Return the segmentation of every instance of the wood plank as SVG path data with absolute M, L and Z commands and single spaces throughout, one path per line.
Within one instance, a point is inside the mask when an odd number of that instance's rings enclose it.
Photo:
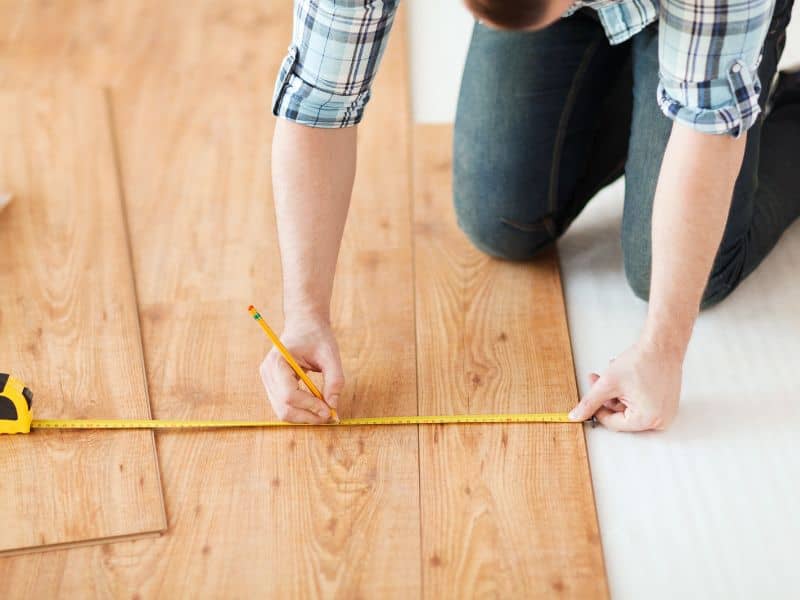
M 607 590 L 583 432 L 578 425 L 526 425 L 433 427 L 421 430 L 420 461 L 424 594 L 428 598 L 493 597 L 606 597 Z M 576 401 L 577 393 L 556 254 L 550 251 L 528 265 L 492 260 L 473 248 L 457 227 L 451 201 L 451 128 L 447 126 L 418 126 L 414 136 L 415 252 L 419 402 L 421 414 L 565 411 Z
M 165 81 L 174 76 L 187 76 L 204 78 L 235 77 L 243 81 L 272 80 L 275 57 L 273 48 L 285 51 L 288 33 L 280 30 L 286 20 L 287 2 L 243 0 L 110 0 L 103 2 L 92 0 L 60 0 L 56 2 L 0 0 L 0 85 L 55 79 L 68 83 L 80 82 L 103 86 L 133 85 L 143 77 L 157 73 Z
M 415 426 L 378 431 L 341 429 L 252 432 L 158 434 L 170 528 L 161 539 L 0 561 L 0 596 L 10 591 L 38 598 L 79 591 L 83 596 L 116 597 L 139 593 L 143 598 L 184 596 L 188 591 L 214 597 L 418 597 L 420 589 L 418 434 Z M 181 76 L 170 82 L 148 70 L 132 85 L 115 88 L 113 99 L 140 300 L 147 370 L 154 413 L 158 418 L 264 418 L 272 416 L 258 377 L 258 365 L 269 346 L 246 312 L 247 304 L 256 302 L 274 327 L 280 328 L 280 275 L 268 167 L 273 120 L 268 109 L 272 77 L 286 49 L 291 7 L 285 3 L 280 15 L 255 31 L 270 62 L 269 77 L 241 78 L 234 73 Z M 341 256 L 333 310 L 349 384 L 340 402 L 342 414 L 411 414 L 416 410 L 408 145 L 408 98 L 402 17 L 384 60 L 367 118 L 359 133 L 359 172 Z M 224 76 L 226 85 L 210 84 Z
M 0 181 L 17 196 L 15 200 L 0 216 L 0 365 L 24 381 L 34 392 L 33 412 L 41 417 L 109 417 L 146 418 L 150 416 L 135 296 L 122 203 L 119 194 L 105 98 L 102 91 L 75 87 L 61 89 L 0 93 L 0 140 L 4 140 L 0 163 Z M 166 527 L 153 435 L 148 432 L 43 432 L 3 439 L 0 457 L 0 552 L 13 552 L 158 532 Z

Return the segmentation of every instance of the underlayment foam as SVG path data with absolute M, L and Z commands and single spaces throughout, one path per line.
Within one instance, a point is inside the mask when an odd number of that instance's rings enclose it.
M 621 435 L 600 428 L 586 430 L 602 541 L 613 598 L 782 598 L 795 594 L 800 584 L 800 571 L 796 565 L 796 542 L 800 537 L 800 398 L 800 222 L 794 223 L 759 269 L 721 304 L 700 314 L 686 360 L 680 414 L 669 432 Z M 588 391 L 587 372 L 603 368 L 611 355 L 619 352 L 636 339 L 647 308 L 629 289 L 623 273 L 620 234 L 623 187 L 620 181 L 594 199 L 559 244 L 572 344 L 581 393 Z

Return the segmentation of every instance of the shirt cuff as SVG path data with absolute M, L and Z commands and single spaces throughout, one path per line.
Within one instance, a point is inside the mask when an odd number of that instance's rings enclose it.
M 761 111 L 758 101 L 761 87 L 756 68 L 749 68 L 742 60 L 734 60 L 723 76 L 713 80 L 697 82 L 689 82 L 671 79 L 662 73 L 657 92 L 657 100 L 662 111 L 667 117 L 680 122 L 700 132 L 714 134 L 727 134 L 733 137 L 738 137 L 755 123 Z
M 272 104 L 273 115 L 304 125 L 319 128 L 341 128 L 358 124 L 363 117 L 365 107 L 371 95 L 368 88 L 358 93 L 349 95 L 327 91 L 302 79 L 295 71 L 298 54 L 298 49 L 292 45 L 282 64 L 275 85 Z

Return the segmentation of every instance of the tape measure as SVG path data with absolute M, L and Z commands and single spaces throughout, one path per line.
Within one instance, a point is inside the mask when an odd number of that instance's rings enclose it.
M 31 411 L 32 393 L 19 381 L 8 375 L 0 374 L 0 434 L 28 433 L 32 430 L 49 429 L 74 430 L 95 430 L 104 429 L 127 430 L 139 429 L 160 430 L 259 428 L 308 427 L 312 425 L 275 421 L 195 420 L 125 419 L 33 419 Z M 565 412 L 490 414 L 368 417 L 343 419 L 337 424 L 327 424 L 322 427 L 410 425 L 514 423 L 573 423 Z

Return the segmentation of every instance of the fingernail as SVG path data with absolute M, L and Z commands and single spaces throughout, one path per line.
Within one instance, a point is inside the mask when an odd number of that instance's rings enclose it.
M 331 395 L 328 401 L 329 406 L 336 408 L 338 405 L 338 401 L 339 395 L 337 394 L 333 394 L 335 395 Z
M 570 411 L 568 415 L 571 420 L 578 420 L 578 410 L 579 409 L 575 408 L 571 411 Z
M 325 407 L 324 407 L 318 412 L 319 416 L 325 419 L 329 419 L 330 417 L 330 411 Z

